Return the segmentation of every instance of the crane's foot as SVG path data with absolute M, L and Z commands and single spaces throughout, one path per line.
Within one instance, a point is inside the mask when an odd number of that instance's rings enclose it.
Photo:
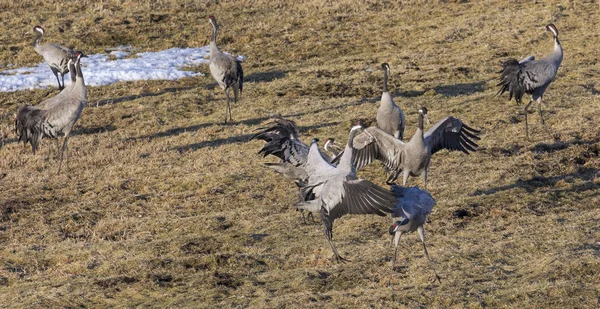
M 353 262 L 351 260 L 344 258 L 343 257 L 339 255 L 335 255 L 334 257 L 336 262 L 341 263 Z
M 441 280 L 439 276 L 436 274 L 434 279 L 433 279 L 432 283 L 435 283 L 436 281 L 440 282 L 438 283 L 441 284 Z

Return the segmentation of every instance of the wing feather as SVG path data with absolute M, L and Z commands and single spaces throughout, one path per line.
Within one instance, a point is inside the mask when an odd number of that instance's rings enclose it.
M 459 119 L 449 116 L 441 120 L 424 134 L 425 143 L 430 147 L 432 155 L 433 154 L 440 150 L 444 149 L 464 152 L 465 154 L 469 154 L 469 151 L 475 151 L 478 146 L 474 140 L 479 140 L 479 136 L 476 136 L 480 131 L 468 127 Z
M 396 200 L 392 192 L 366 180 L 361 179 L 342 181 L 342 188 L 344 192 L 339 203 L 329 210 L 329 216 L 333 219 L 339 218 L 345 214 L 375 214 L 380 216 L 384 216 L 395 208 Z
M 373 126 L 366 129 L 355 137 L 353 141 L 354 155 L 353 162 L 357 170 L 369 164 L 375 160 L 383 161 L 384 166 L 390 170 L 394 170 L 400 168 L 402 151 L 405 144 L 401 141 L 393 136 L 378 128 Z

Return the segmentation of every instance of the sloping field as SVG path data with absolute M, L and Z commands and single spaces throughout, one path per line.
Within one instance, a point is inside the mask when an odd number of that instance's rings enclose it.
M 67 172 L 56 176 L 58 165 L 53 141 L 44 140 L 38 155 L 17 142 L 12 128 L 18 106 L 37 103 L 58 92 L 55 88 L 0 94 L 0 307 L 145 307 L 362 308 L 429 307 L 588 308 L 600 306 L 600 216 L 598 192 L 600 185 L 600 63 L 600 6 L 597 1 L 403 1 L 297 1 L 142 1 L 116 0 L 71 2 L 18 0 L 0 5 L 0 66 L 5 69 L 38 64 L 42 60 L 31 48 L 33 25 L 46 27 L 45 41 L 72 46 L 91 54 L 126 44 L 145 51 L 208 46 L 210 14 L 222 25 L 217 41 L 224 51 L 249 56 L 243 63 L 246 76 L 243 101 L 233 107 L 234 124 L 223 125 L 225 98 L 204 65 L 188 69 L 207 75 L 173 81 L 137 81 L 88 88 L 89 102 L 69 142 L 70 158 Z M 427 106 L 432 122 L 451 114 L 482 132 L 479 151 L 471 155 L 444 151 L 433 156 L 428 186 L 437 203 L 426 227 L 428 248 L 443 282 L 436 282 L 416 234 L 402 237 L 397 271 L 391 272 L 390 218 L 371 216 L 347 216 L 335 222 L 334 239 L 341 254 L 353 261 L 344 265 L 333 262 L 319 222 L 304 224 L 292 205 L 296 200 L 296 185 L 261 166 L 276 160 L 257 155 L 262 143 L 248 140 L 255 130 L 278 114 L 298 122 L 304 139 L 334 137 L 344 144 L 350 127 L 357 119 L 374 120 L 382 85 L 381 62 L 391 63 L 390 89 L 407 116 L 407 136 L 414 134 L 418 106 Z M 505 97 L 495 97 L 500 60 L 536 55 L 539 59 L 552 51 L 552 37 L 543 27 L 555 23 L 566 55 L 556 79 L 546 92 L 545 118 L 555 137 L 547 136 L 533 107 L 530 116 L 531 142 L 525 138 L 523 108 Z M 358 174 L 383 186 L 385 178 L 380 164 L 372 164 Z M 421 185 L 419 178 L 411 178 L 409 185 Z

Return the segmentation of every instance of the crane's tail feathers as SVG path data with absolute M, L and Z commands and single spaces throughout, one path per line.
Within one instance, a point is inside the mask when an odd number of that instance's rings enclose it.
M 240 61 L 237 61 L 238 78 L 239 93 L 240 99 L 241 101 L 242 97 L 243 89 L 244 75 L 242 66 Z
M 526 91 L 525 87 L 523 84 L 523 78 L 522 74 L 521 65 L 518 60 L 514 59 L 510 59 L 502 63 L 502 69 L 499 73 L 501 74 L 500 78 L 500 82 L 496 85 L 501 87 L 500 88 L 495 96 L 501 95 L 508 90 L 509 94 L 509 101 L 514 97 L 518 104 L 522 102 L 522 98 Z
M 15 122 L 15 131 L 19 138 L 19 141 L 23 141 L 24 144 L 31 143 L 34 155 L 43 136 L 44 129 L 43 131 L 44 110 L 31 106 L 26 105 L 21 107 L 18 112 Z

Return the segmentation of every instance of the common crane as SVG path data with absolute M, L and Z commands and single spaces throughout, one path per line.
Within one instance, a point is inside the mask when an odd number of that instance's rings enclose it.
M 554 40 L 554 49 L 551 54 L 541 59 L 537 60 L 532 55 L 520 61 L 513 59 L 508 60 L 503 63 L 503 68 L 501 72 L 498 95 L 500 95 L 507 91 L 509 92 L 509 101 L 514 97 L 517 103 L 521 103 L 523 95 L 526 93 L 531 95 L 531 99 L 524 109 L 526 132 L 527 139 L 529 139 L 528 124 L 528 109 L 535 100 L 538 104 L 538 111 L 541 123 L 549 134 L 551 135 L 542 114 L 542 102 L 543 95 L 547 88 L 554 79 L 561 64 L 563 57 L 563 50 L 558 38 L 558 31 L 555 25 L 551 24 L 546 26 L 546 30 L 552 33 Z

